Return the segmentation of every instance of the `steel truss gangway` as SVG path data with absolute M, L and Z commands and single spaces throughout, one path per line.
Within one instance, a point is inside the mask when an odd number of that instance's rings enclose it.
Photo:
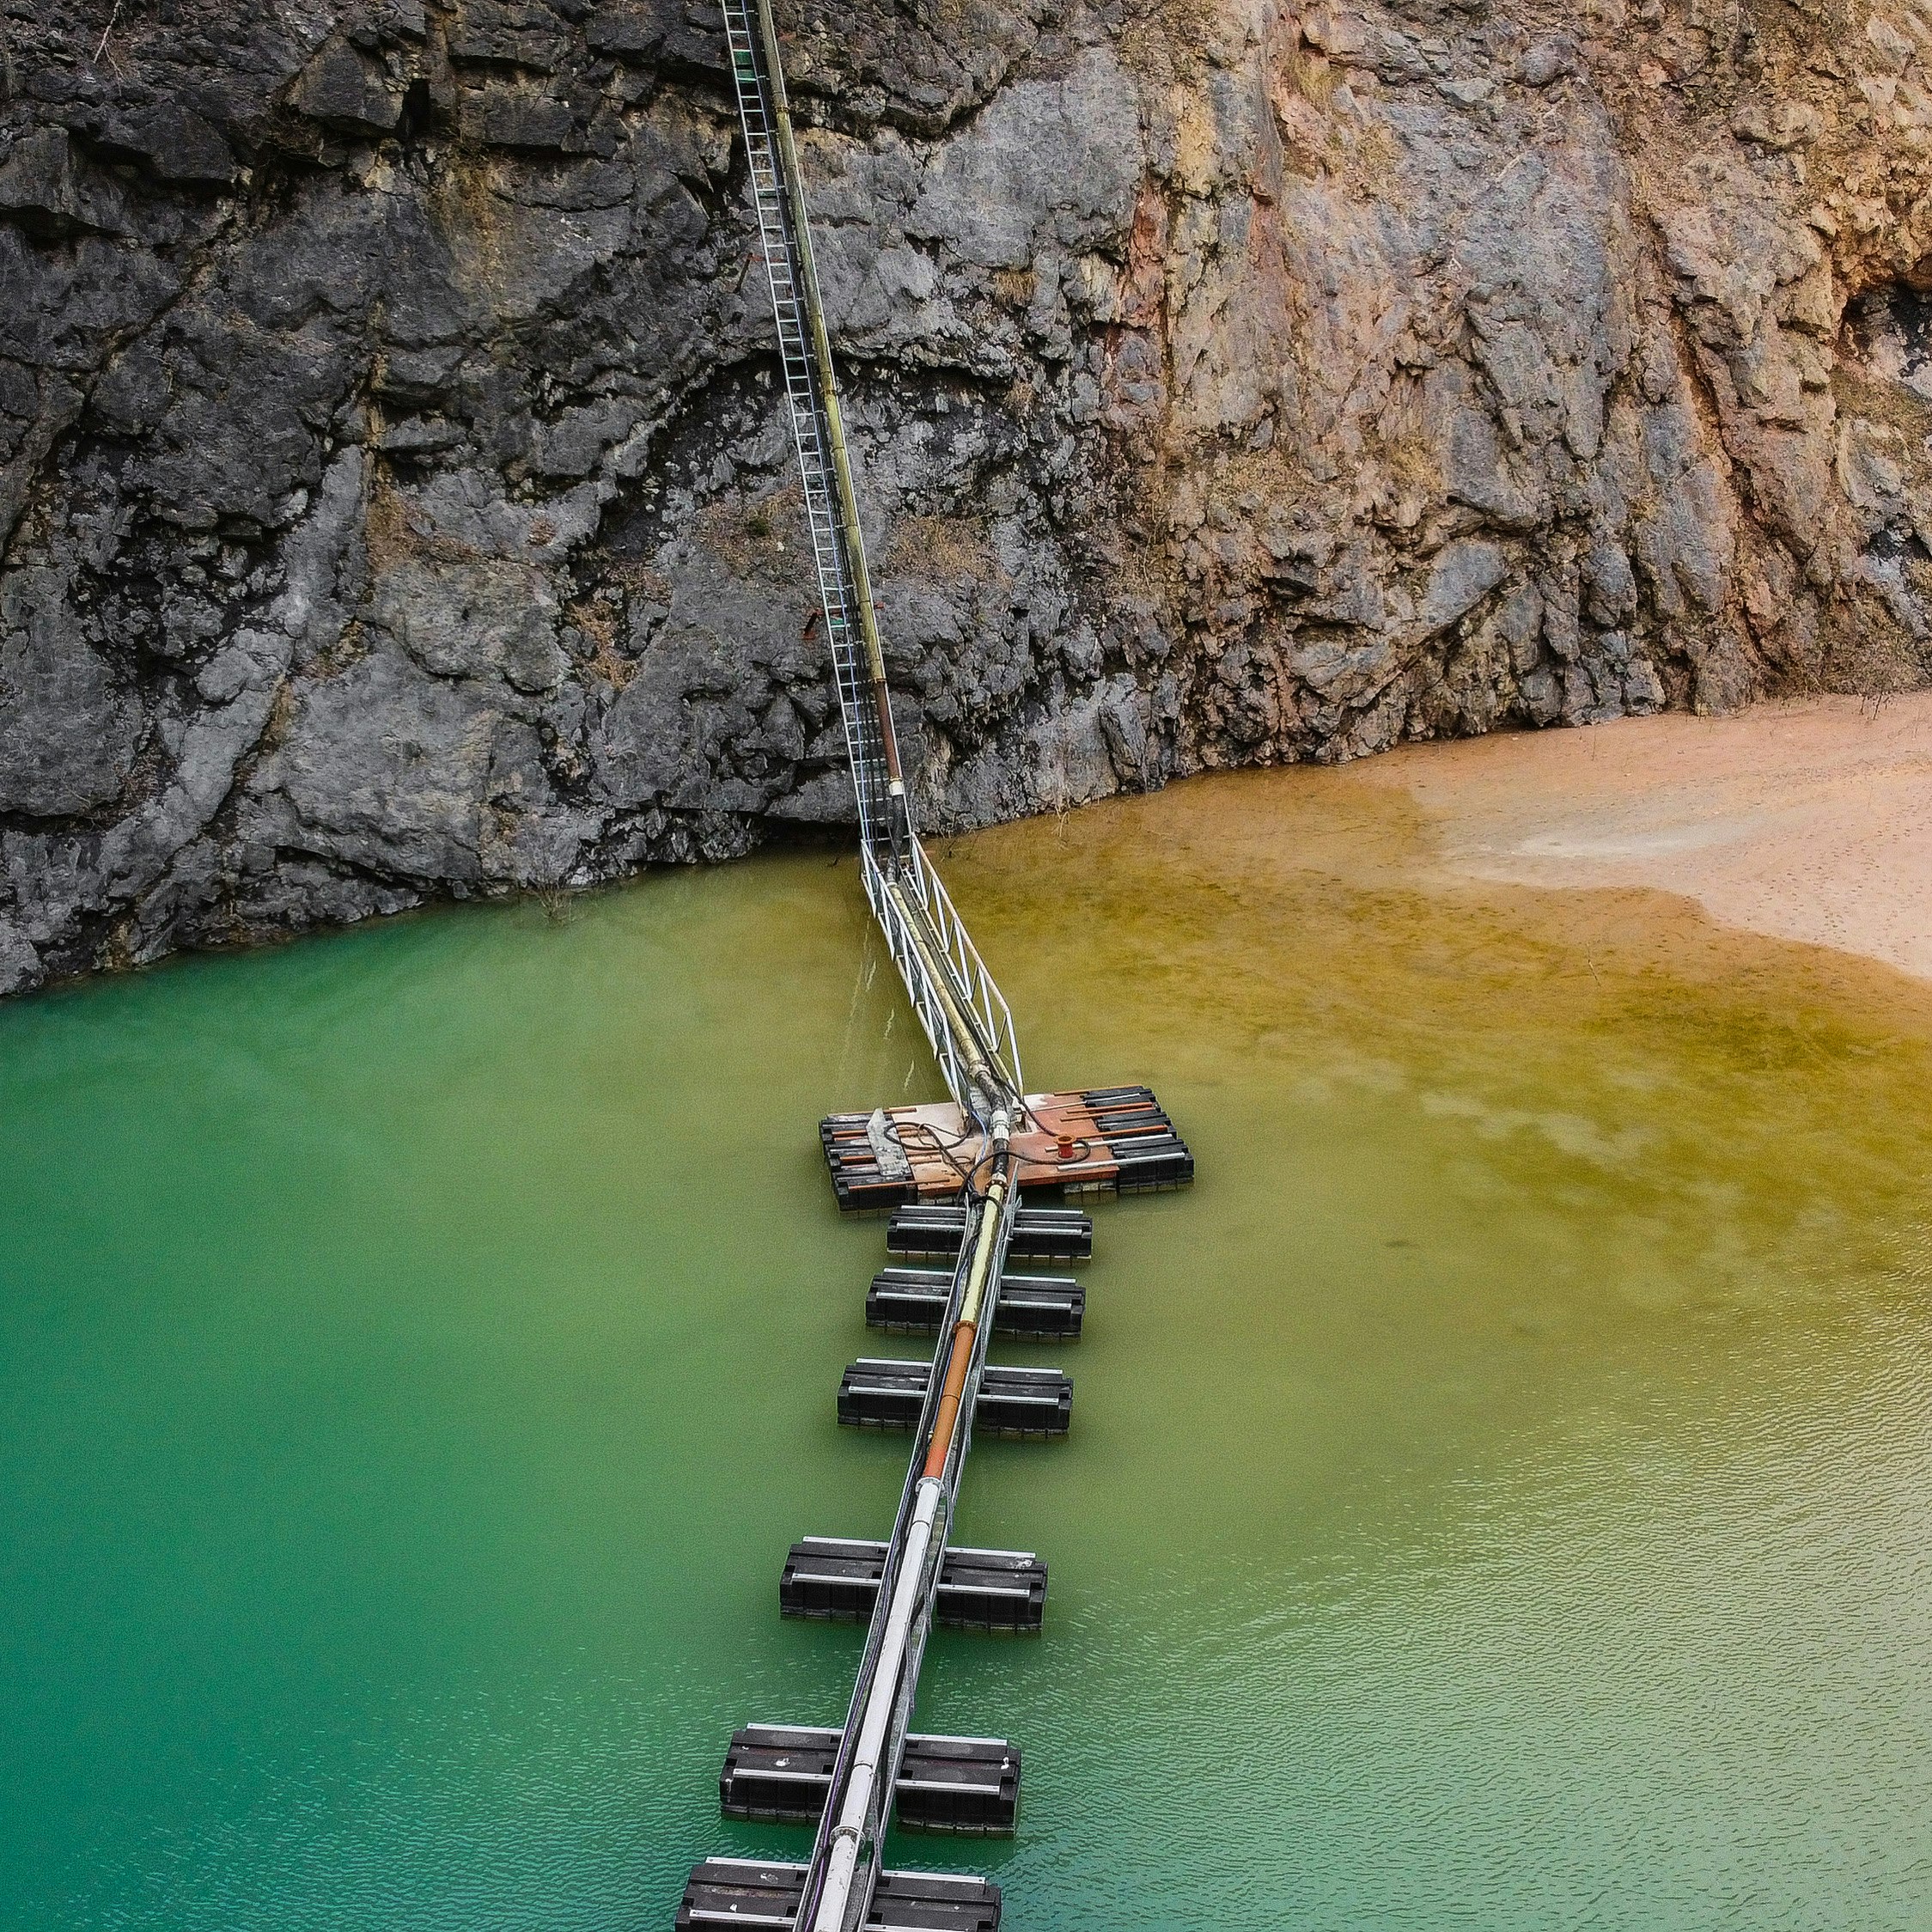
M 859 812 L 862 870 L 868 898 L 955 1101 L 984 1128 L 1002 1104 L 1011 1108 L 1021 1093 L 1019 1054 L 1011 1014 L 917 835 L 902 771 L 839 399 L 825 324 L 789 106 L 768 1 L 722 0 L 761 251 L 769 283 L 809 533 Z
M 1009 1255 L 1081 1259 L 1091 1243 L 1091 1222 L 1075 1210 L 1021 1207 L 1024 1188 L 1153 1188 L 1191 1179 L 1193 1160 L 1145 1088 L 1027 1095 L 1012 1014 L 917 837 L 898 744 L 771 0 L 722 0 L 725 27 L 814 564 L 856 799 L 864 890 L 952 1097 L 950 1104 L 831 1117 L 820 1130 L 842 1209 L 898 1208 L 887 1243 L 900 1254 L 943 1261 L 875 1301 L 887 1326 L 910 1305 L 940 1338 L 930 1364 L 855 1363 L 839 1419 L 881 1427 L 911 1420 L 915 1449 L 886 1543 L 808 1538 L 788 1563 L 783 1600 L 790 1613 L 866 1616 L 867 1633 L 846 1716 L 836 1733 L 799 1727 L 750 1726 L 735 1738 L 720 1789 L 728 1813 L 818 1821 L 805 1863 L 711 1858 L 694 1868 L 677 1917 L 679 1928 L 767 1925 L 808 1932 L 924 1928 L 992 1932 L 1002 1911 L 997 1887 L 983 1880 L 882 1868 L 891 1819 L 953 1831 L 1011 1830 L 1017 1805 L 1018 1754 L 999 1740 L 924 1738 L 908 1740 L 923 1651 L 935 1617 L 984 1629 L 1039 1629 L 1046 1570 L 1031 1553 L 949 1548 L 948 1537 L 975 1426 L 1051 1436 L 1067 1427 L 1071 1384 L 1051 1372 L 1003 1370 L 987 1386 L 987 1347 L 1009 1289 L 1023 1332 L 1075 1334 L 1084 1301 L 1070 1282 L 1006 1275 Z

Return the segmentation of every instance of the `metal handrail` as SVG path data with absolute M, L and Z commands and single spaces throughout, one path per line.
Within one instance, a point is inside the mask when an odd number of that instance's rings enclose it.
M 969 1112 L 975 1112 L 965 1044 L 957 1038 L 947 1001 L 934 982 L 928 958 L 936 954 L 946 965 L 952 1007 L 977 1035 L 978 1057 L 989 1065 L 1015 1100 L 1024 1093 L 1016 1035 L 1009 1005 L 985 966 L 941 880 L 914 840 L 908 863 L 894 875 L 903 891 L 888 892 L 886 875 L 868 852 L 862 852 L 862 875 L 868 901 L 887 939 L 888 948 L 950 1090 Z M 927 928 L 923 948 L 910 930 L 904 908 L 910 903 Z
M 855 613 L 863 589 L 832 506 L 835 492 L 823 402 L 813 363 L 809 314 L 814 292 L 800 270 L 782 164 L 759 63 L 756 31 L 745 0 L 724 0 L 724 17 L 753 190 L 752 198 L 777 330 L 781 363 L 801 472 L 815 570 L 833 661 L 841 713 L 865 844 L 878 844 L 889 836 L 889 814 L 885 803 L 885 762 L 853 638 Z
M 934 1053 L 948 1089 L 964 1105 L 968 1085 L 954 1029 L 896 899 L 886 891 L 884 878 L 869 851 L 862 852 L 862 875 L 868 899 L 887 941 L 889 955 L 897 969 Z
M 939 874 L 929 861 L 922 844 L 916 838 L 911 841 L 909 872 L 922 904 L 948 957 L 955 966 L 970 1009 L 984 1022 L 986 1044 L 1010 1078 L 1015 1094 L 1023 1089 L 1016 1032 L 1009 1004 L 984 963 Z
M 836 392 L 806 243 L 806 216 L 788 173 L 781 88 L 769 93 L 764 20 L 753 17 L 757 0 L 722 0 L 725 25 L 751 178 L 752 197 L 778 334 L 780 359 L 801 472 L 810 538 L 859 813 L 868 898 L 952 1095 L 969 1114 L 979 1111 L 968 1068 L 988 1063 L 1016 1096 L 1021 1089 L 1017 1039 L 1011 1012 L 905 814 L 894 826 L 881 699 L 860 653 L 858 636 L 871 604 L 861 544 L 838 509 L 842 472 L 834 474 Z M 928 929 L 922 945 L 881 886 L 881 868 L 891 872 Z M 970 1043 L 956 1037 L 955 1017 L 977 1037 Z M 948 983 L 943 989 L 932 983 L 936 964 Z

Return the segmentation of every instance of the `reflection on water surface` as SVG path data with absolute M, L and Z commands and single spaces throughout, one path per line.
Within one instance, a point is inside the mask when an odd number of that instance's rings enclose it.
M 1102 1207 L 1070 1442 L 982 1445 L 967 1482 L 961 1536 L 1040 1549 L 1054 1573 L 1043 1641 L 935 1640 L 921 1724 L 1011 1735 L 1027 1755 L 1021 1836 L 1009 1845 L 908 1841 L 905 1862 L 996 1870 L 1014 1927 L 1923 1927 L 1932 1886 L 1932 1412 L 1924 1186 L 1932 1082 L 1932 992 L 1850 961 L 1725 935 L 1666 900 L 1447 887 L 1405 806 L 1342 772 L 1221 779 L 960 841 L 945 867 L 1018 1012 L 1036 1085 L 1149 1080 L 1200 1155 L 1192 1193 Z M 838 1224 L 814 1147 L 820 1112 L 931 1090 L 844 865 L 820 854 L 639 882 L 551 923 L 534 907 L 460 912 L 168 971 L 0 1009 L 0 1920 L 39 1928 L 635 1929 L 666 1924 L 692 1856 L 800 1840 L 716 1819 L 716 1769 L 736 1722 L 838 1715 L 856 1636 L 778 1621 L 775 1577 L 790 1539 L 882 1526 L 903 1466 L 899 1445 L 833 1429 L 838 1368 L 880 1345 L 860 1320 L 879 1228 Z

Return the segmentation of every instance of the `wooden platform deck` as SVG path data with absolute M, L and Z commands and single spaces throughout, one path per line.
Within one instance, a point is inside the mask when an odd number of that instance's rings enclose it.
M 1150 1089 L 1144 1087 L 1123 1087 L 1027 1096 L 1026 1126 L 1013 1137 L 1019 1188 L 1135 1192 L 1177 1187 L 1192 1179 L 1194 1159 Z M 821 1141 L 840 1207 L 848 1211 L 880 1210 L 919 1200 L 942 1201 L 959 1196 L 980 1143 L 951 1101 L 830 1116 L 820 1124 Z

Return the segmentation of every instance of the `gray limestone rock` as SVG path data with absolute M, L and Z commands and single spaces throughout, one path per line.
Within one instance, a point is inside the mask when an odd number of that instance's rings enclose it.
M 399 653 L 381 650 L 308 687 L 282 742 L 262 764 L 252 782 L 241 822 L 247 835 L 392 882 L 469 890 L 490 884 L 527 886 L 553 883 L 567 873 L 576 856 L 576 840 L 544 771 L 536 728 L 493 704 L 475 686 L 431 677 Z
M 873 0 L 779 0 L 883 625 L 918 814 L 938 829 L 1044 810 L 1226 764 L 1360 756 L 1404 739 L 1924 680 L 1932 647 L 1932 29 L 1910 0 L 1875 0 L 1846 31 L 1803 9 L 1725 16 L 1665 0 L 1633 31 L 1615 7 L 1555 19 L 1525 0 L 1165 9 L 1078 0 L 963 0 L 942 17 Z M 294 9 L 186 0 L 162 23 L 127 9 L 98 65 L 52 9 L 13 11 L 0 143 L 0 991 L 171 948 L 749 850 L 772 825 L 846 826 L 852 814 L 717 16 L 706 0 L 324 0 Z
M 42 977 L 42 963 L 37 951 L 13 921 L 0 917 L 0 996 L 38 985 Z
M 0 811 L 30 819 L 56 820 L 88 814 L 114 801 L 126 783 L 143 723 L 140 706 L 119 686 L 109 664 L 89 641 L 70 600 L 71 580 L 52 570 L 12 572 L 0 588 Z
M 381 135 L 395 128 L 401 115 L 402 90 L 393 87 L 381 64 L 344 40 L 325 46 L 296 77 L 289 94 L 290 104 L 302 114 L 351 133 Z
M 558 643 L 558 605 L 554 590 L 544 574 L 533 566 L 494 562 L 454 564 L 410 559 L 384 572 L 375 582 L 364 615 L 369 625 L 387 631 L 424 670 L 448 678 L 502 680 L 521 693 L 536 695 L 557 692 L 567 671 L 567 661 Z

